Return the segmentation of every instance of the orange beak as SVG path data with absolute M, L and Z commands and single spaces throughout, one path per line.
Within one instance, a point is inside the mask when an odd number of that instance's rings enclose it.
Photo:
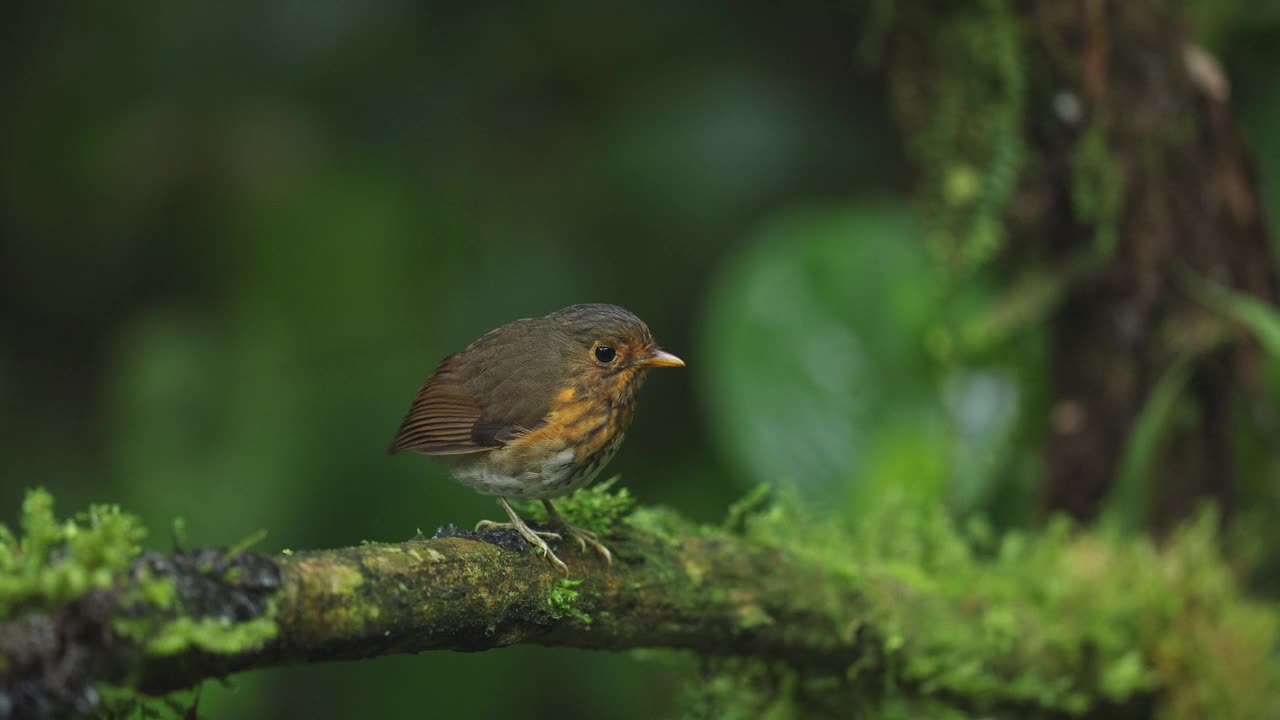
M 637 365 L 644 368 L 667 367 L 686 367 L 685 362 L 681 359 L 673 354 L 667 352 L 660 349 L 653 348 L 648 356 L 640 360 Z

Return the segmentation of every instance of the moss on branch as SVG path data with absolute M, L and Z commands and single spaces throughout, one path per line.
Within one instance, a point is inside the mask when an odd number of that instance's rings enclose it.
M 783 704 L 817 715 L 822 708 L 867 707 L 882 716 L 1101 716 L 1122 711 L 1133 717 L 1261 717 L 1280 708 L 1280 673 L 1272 653 L 1277 636 L 1275 611 L 1242 598 L 1218 554 L 1212 516 L 1186 529 L 1166 548 L 1077 531 L 1060 522 L 1041 535 L 994 538 L 980 528 L 960 533 L 943 514 L 886 500 L 875 520 L 855 532 L 770 504 L 738 507 L 726 528 L 698 527 L 660 508 L 631 509 L 629 498 L 598 491 L 565 504 L 593 506 L 617 558 L 611 567 L 574 547 L 561 554 L 573 573 L 567 582 L 505 531 L 467 532 L 445 529 L 438 538 L 273 556 L 212 550 L 138 555 L 128 516 L 110 512 L 105 522 L 55 523 L 45 495 L 28 502 L 23 539 L 6 536 L 0 561 L 24 571 L 5 578 L 0 619 L 0 706 L 23 716 L 87 712 L 95 705 L 95 683 L 113 683 L 157 695 L 251 668 L 432 650 L 482 650 L 523 643 L 615 650 L 649 647 L 683 648 L 720 661 L 703 695 L 719 694 L 718 708 L 732 702 L 747 716 Z M 132 548 L 131 555 L 84 555 L 69 548 L 85 535 Z M 46 578 L 83 574 L 96 578 L 71 594 Z

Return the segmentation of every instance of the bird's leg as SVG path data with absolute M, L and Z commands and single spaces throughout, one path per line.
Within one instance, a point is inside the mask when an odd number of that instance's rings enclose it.
M 525 523 L 510 505 L 504 497 L 499 496 L 498 501 L 510 518 L 510 523 L 499 523 L 487 520 L 483 520 L 477 523 L 476 530 L 503 528 L 515 529 L 530 545 L 542 550 L 544 559 L 548 560 L 561 574 L 568 575 L 568 568 L 554 553 L 543 538 L 558 540 L 562 539 L 559 533 L 533 530 Z
M 558 512 L 549 500 L 543 498 L 542 502 L 548 513 L 548 522 L 579 542 L 581 548 L 584 552 L 588 543 L 603 557 L 607 564 L 611 564 L 612 558 L 611 552 L 603 544 L 598 541 L 596 533 L 569 525 Z

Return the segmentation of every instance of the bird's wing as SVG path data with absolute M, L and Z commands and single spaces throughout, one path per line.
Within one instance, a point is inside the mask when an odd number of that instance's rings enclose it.
M 420 388 L 389 449 L 388 454 L 405 451 L 437 455 L 473 453 L 490 449 L 494 446 L 477 442 L 474 430 L 483 413 L 477 402 L 467 390 L 458 372 L 459 354 L 446 359 Z
M 466 350 L 444 360 L 419 391 L 388 452 L 412 451 L 429 455 L 449 455 L 482 452 L 499 447 L 542 424 L 549 411 L 556 387 L 554 378 L 544 377 L 536 370 L 541 364 L 529 362 L 530 347 L 521 332 L 486 335 Z

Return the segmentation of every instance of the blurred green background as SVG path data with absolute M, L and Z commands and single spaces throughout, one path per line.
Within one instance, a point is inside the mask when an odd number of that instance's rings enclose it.
M 948 352 L 944 329 L 983 311 L 995 280 L 978 274 L 956 288 L 920 241 L 908 167 L 886 109 L 880 78 L 854 60 L 864 32 L 843 4 L 633 2 L 465 4 L 234 2 L 19 5 L 0 29 L 0 521 L 12 523 L 24 487 L 48 486 L 65 514 L 94 501 L 113 501 L 142 516 L 162 549 L 173 518 L 184 517 L 192 544 L 228 544 L 267 527 L 263 550 L 342 546 L 495 517 L 496 504 L 450 482 L 433 461 L 383 453 L 415 389 L 439 360 L 497 324 L 579 302 L 615 302 L 634 310 L 691 368 L 652 377 L 625 449 L 610 467 L 644 503 L 662 503 L 707 522 L 761 480 L 792 487 L 854 517 L 879 482 L 945 501 L 958 514 L 1018 527 L 1037 518 L 1038 439 L 1044 413 L 1043 342 L 1033 334 L 979 359 Z M 551 716 L 649 717 L 678 711 L 684 675 L 697 666 L 562 649 L 519 648 L 474 655 L 441 653 L 254 673 L 206 687 L 201 708 L 212 717 Z M 1280 2 L 1191 4 L 1196 30 L 1228 68 L 1241 124 L 1256 155 L 1271 218 L 1280 218 Z M 1280 497 L 1273 476 L 1253 485 Z

